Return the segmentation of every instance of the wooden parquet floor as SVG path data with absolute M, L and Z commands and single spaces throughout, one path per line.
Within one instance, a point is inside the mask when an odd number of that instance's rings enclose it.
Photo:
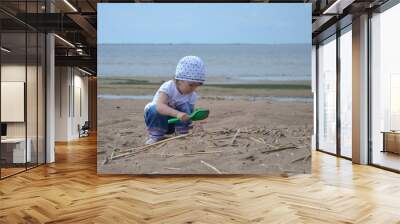
M 209 176 L 150 176 L 96 175 L 96 137 L 90 137 L 75 142 L 56 144 L 56 163 L 39 167 L 24 173 L 0 181 L 0 223 L 174 223 L 326 223 L 400 223 L 400 175 L 368 166 L 353 165 L 352 162 L 314 151 L 312 160 L 313 174 L 286 177 L 250 176 L 227 176 L 223 177 Z

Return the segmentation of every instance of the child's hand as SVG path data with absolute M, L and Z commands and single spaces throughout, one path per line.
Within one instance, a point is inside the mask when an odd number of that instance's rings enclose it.
M 181 112 L 180 111 L 177 115 L 177 118 L 182 121 L 185 122 L 189 120 L 190 118 L 190 117 L 187 113 Z

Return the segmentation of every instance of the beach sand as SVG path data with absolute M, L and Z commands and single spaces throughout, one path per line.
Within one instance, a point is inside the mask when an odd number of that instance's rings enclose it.
M 287 175 L 311 172 L 311 154 L 310 147 L 313 123 L 313 102 L 284 102 L 269 100 L 230 100 L 214 98 L 200 99 L 196 107 L 210 108 L 210 115 L 207 120 L 195 123 L 195 129 L 191 131 L 191 135 L 184 138 L 175 139 L 163 144 L 140 151 L 134 149 L 144 145 L 147 135 L 143 117 L 143 109 L 148 100 L 114 99 L 106 99 L 98 98 L 98 160 L 97 169 L 100 174 L 236 174 Z M 268 95 L 275 90 L 275 95 L 290 96 L 310 96 L 309 90 L 285 90 L 273 89 L 267 92 L 253 95 Z M 127 150 L 135 152 L 131 155 L 115 159 L 110 159 L 111 154 L 118 155 Z M 205 95 L 220 96 L 214 90 Z M 106 89 L 99 88 L 99 93 L 107 93 Z M 235 91 L 230 91 L 229 95 L 235 95 Z M 232 141 L 237 132 L 236 139 Z

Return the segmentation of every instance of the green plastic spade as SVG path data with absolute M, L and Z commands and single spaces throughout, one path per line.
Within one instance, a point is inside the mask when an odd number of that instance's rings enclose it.
M 209 110 L 208 109 L 198 108 L 190 115 L 190 120 L 194 121 L 203 120 L 207 118 L 209 114 Z M 179 118 L 173 118 L 168 120 L 168 124 L 175 124 L 180 121 Z

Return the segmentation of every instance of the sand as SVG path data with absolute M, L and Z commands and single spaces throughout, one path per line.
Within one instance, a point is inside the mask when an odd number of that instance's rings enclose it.
M 288 175 L 300 173 L 311 173 L 311 161 L 310 140 L 313 129 L 313 104 L 309 102 L 284 102 L 269 100 L 225 100 L 209 98 L 199 100 L 196 106 L 210 109 L 210 115 L 207 120 L 194 123 L 195 127 L 190 136 L 172 140 L 164 144 L 152 147 L 140 152 L 134 148 L 143 146 L 147 136 L 143 115 L 143 109 L 148 100 L 136 100 L 122 99 L 112 100 L 99 98 L 98 103 L 98 172 L 104 174 L 235 174 Z M 127 150 L 138 152 L 128 156 L 116 159 L 110 159 L 111 154 L 118 155 Z M 232 143 L 235 133 L 236 137 Z

